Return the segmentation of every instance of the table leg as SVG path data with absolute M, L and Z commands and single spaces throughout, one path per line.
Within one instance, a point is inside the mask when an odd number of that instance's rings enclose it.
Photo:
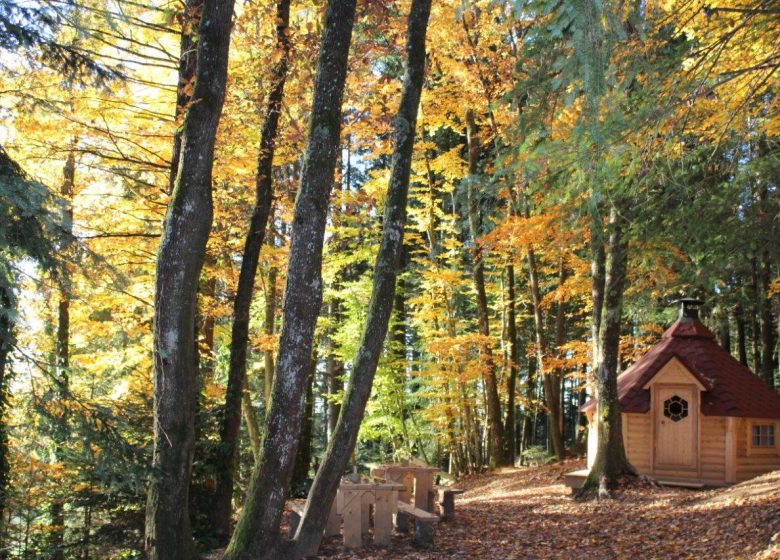
M 388 546 L 391 544 L 393 507 L 392 503 L 392 491 L 377 491 L 374 508 L 374 544 L 382 546 Z
M 414 505 L 418 508 L 427 511 L 432 512 L 432 508 L 429 508 L 430 501 L 429 498 L 429 493 L 432 489 L 433 478 L 431 473 L 418 473 L 415 480 L 415 500 Z
M 344 545 L 347 548 L 358 548 L 362 546 L 361 524 L 362 502 L 359 491 L 343 490 L 343 507 L 342 512 L 344 527 L 343 533 Z

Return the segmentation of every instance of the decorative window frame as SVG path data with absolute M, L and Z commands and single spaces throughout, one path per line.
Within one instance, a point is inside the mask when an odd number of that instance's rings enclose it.
M 780 421 L 769 419 L 750 419 L 747 423 L 747 456 L 780 456 Z M 774 426 L 775 443 L 774 446 L 761 446 L 753 444 L 753 428 L 757 426 Z

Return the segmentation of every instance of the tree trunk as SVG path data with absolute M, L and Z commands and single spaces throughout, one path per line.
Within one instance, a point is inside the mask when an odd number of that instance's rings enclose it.
M 316 553 L 341 476 L 354 449 L 359 429 L 387 332 L 392 311 L 398 270 L 403 250 L 403 240 L 410 175 L 417 116 L 425 72 L 425 39 L 432 0 L 413 0 L 408 20 L 407 43 L 407 62 L 399 108 L 393 123 L 394 152 L 392 158 L 391 173 L 385 207 L 382 239 L 374 270 L 372 294 L 360 346 L 355 357 L 349 382 L 334 436 L 329 445 L 322 465 L 315 478 L 297 534 L 293 557 L 307 556 Z
M 591 371 L 595 374 L 598 370 L 601 358 L 600 332 L 602 317 L 606 276 L 605 267 L 606 255 L 604 245 L 604 234 L 602 221 L 599 216 L 593 216 L 591 220 L 591 283 L 592 309 L 591 340 L 592 344 L 591 355 Z
M 739 360 L 742 365 L 748 366 L 747 344 L 746 339 L 746 328 L 744 314 L 744 310 L 742 304 L 738 302 L 735 312 L 735 319 L 737 331 L 737 343 Z
M 719 315 L 719 341 L 721 346 L 730 354 L 731 352 L 731 344 L 730 327 L 729 314 L 725 309 L 721 309 Z
M 242 396 L 242 410 L 255 463 L 259 462 L 261 446 L 261 436 L 259 424 L 255 410 L 251 400 L 249 389 L 245 386 Z
M 15 343 L 14 328 L 14 320 L 16 304 L 12 287 L 7 284 L 4 275 L 0 274 L 0 531 L 6 527 L 6 509 L 8 497 L 8 487 L 10 479 L 10 465 L 8 455 L 9 448 L 6 410 L 10 400 L 10 375 L 7 369 L 9 356 Z M 6 558 L 8 554 L 1 551 L 5 548 L 0 546 L 0 558 Z
M 507 401 L 504 431 L 504 448 L 505 454 L 504 463 L 514 465 L 516 451 L 515 439 L 516 425 L 516 407 L 515 403 L 516 383 L 518 374 L 520 357 L 518 343 L 516 321 L 515 298 L 515 274 L 513 265 L 509 263 L 506 267 L 507 285 L 507 340 L 509 347 L 508 357 L 509 361 L 509 373 L 507 383 Z
M 467 187 L 467 209 L 470 234 L 474 246 L 472 259 L 474 288 L 476 293 L 476 298 L 479 333 L 487 339 L 490 335 L 489 322 L 489 315 L 484 276 L 484 265 L 479 240 L 481 225 L 481 218 L 475 191 L 475 182 L 477 178 L 479 153 L 480 147 L 473 111 L 468 110 L 466 115 L 469 171 Z M 495 370 L 495 364 L 490 345 L 486 340 L 481 349 L 486 371 L 482 376 L 485 386 L 489 436 L 489 444 L 488 457 L 490 466 L 494 468 L 506 464 L 504 449 L 504 432 L 501 419 L 500 402 Z
M 54 459 L 59 462 L 63 460 L 63 445 L 67 439 L 67 425 L 68 419 L 65 413 L 66 407 L 64 403 L 69 389 L 70 311 L 70 277 L 67 266 L 64 266 L 60 280 L 60 299 L 58 305 L 58 318 L 56 338 L 56 358 L 57 368 L 56 381 L 57 385 L 56 394 L 62 408 L 62 416 L 58 419 L 59 425 L 55 427 L 54 438 Z M 66 205 L 62 216 L 64 241 L 61 250 L 65 252 L 71 243 L 73 232 L 73 207 L 72 202 L 75 185 L 75 158 L 72 152 L 68 155 L 63 171 L 63 181 L 59 192 Z M 51 523 L 50 544 L 52 560 L 63 560 L 65 556 L 64 539 L 65 525 L 64 504 L 59 497 L 54 497 L 50 507 Z
M 544 330 L 544 320 L 541 308 L 541 295 L 539 286 L 538 269 L 534 251 L 530 246 L 527 251 L 531 292 L 534 311 L 534 318 L 537 353 L 537 370 L 542 378 L 545 400 L 545 404 L 548 414 L 548 436 L 552 445 L 553 452 L 559 460 L 563 459 L 565 451 L 559 422 L 560 412 L 559 380 L 552 372 L 548 372 L 543 360 L 547 353 L 547 348 Z
M 194 340 L 197 290 L 212 218 L 211 177 L 216 132 L 225 95 L 231 19 L 233 12 L 233 0 L 205 0 L 198 39 L 196 80 L 192 97 L 195 102 L 188 105 L 183 127 L 182 154 L 171 202 L 168 209 L 157 261 L 154 330 L 154 447 L 151 478 L 147 502 L 145 547 L 151 559 L 195 558 L 189 515 L 189 493 L 194 437 L 194 424 L 197 395 L 197 359 Z
M 761 333 L 760 322 L 762 293 L 759 287 L 759 282 L 758 263 L 755 257 L 751 259 L 752 275 L 752 281 L 750 285 L 752 298 L 750 311 L 752 342 L 753 371 L 760 376 L 762 370 Z
M 299 444 L 294 466 L 290 490 L 292 495 L 297 498 L 305 496 L 308 490 L 306 484 L 309 477 L 309 471 L 311 466 L 312 452 L 314 394 L 313 390 L 316 371 L 317 361 L 316 350 L 311 361 L 311 368 L 307 382 L 304 413 Z
M 276 285 L 278 273 L 275 267 L 269 270 L 267 281 L 265 314 L 264 323 L 264 334 L 270 338 L 275 333 L 275 324 L 277 301 Z M 267 348 L 264 353 L 264 384 L 263 382 L 265 410 L 269 409 L 270 404 L 271 390 L 275 373 L 275 364 L 273 350 L 272 348 Z M 273 234 L 269 240 L 273 239 Z
M 760 309 L 761 346 L 762 354 L 760 375 L 769 386 L 775 388 L 774 370 L 775 330 L 772 309 L 772 302 L 769 294 L 771 286 L 771 274 L 772 264 L 770 259 L 769 250 L 765 248 L 762 253 L 762 258 L 759 267 L 759 277 L 758 298 Z
M 174 133 L 168 191 L 169 193 L 173 192 L 180 162 L 181 154 L 183 127 L 183 122 L 188 104 L 191 98 L 190 94 L 195 76 L 197 57 L 197 31 L 199 24 L 200 12 L 203 8 L 204 0 L 185 0 L 183 7 L 183 11 L 180 15 L 181 34 L 180 39 L 180 50 L 175 118 L 177 127 Z
M 329 0 L 327 8 L 313 99 L 308 145 L 300 187 L 296 201 L 289 253 L 289 261 L 276 373 L 273 384 L 270 406 L 266 418 L 266 429 L 260 461 L 254 469 L 247 498 L 225 555 L 226 560 L 265 558 L 278 558 L 279 528 L 298 444 L 305 393 L 305 386 L 310 368 L 317 314 L 322 305 L 322 249 L 329 200 L 340 141 L 342 98 L 357 0 Z
M 330 395 L 336 395 L 343 390 L 343 382 L 341 377 L 344 372 L 344 362 L 339 359 L 335 354 L 334 342 L 332 338 L 333 328 L 329 326 L 327 338 L 328 355 L 326 359 L 327 381 L 328 386 L 327 391 Z M 327 440 L 331 441 L 335 430 L 341 407 L 340 403 L 332 400 L 328 400 L 327 407 Z M 328 312 L 332 322 L 336 321 L 339 315 L 339 305 L 336 299 L 330 302 Z
M 212 514 L 212 528 L 219 542 L 226 543 L 230 534 L 230 521 L 238 438 L 241 420 L 241 402 L 246 373 L 250 310 L 260 252 L 264 239 L 272 204 L 272 169 L 274 153 L 289 58 L 290 45 L 288 31 L 290 0 L 279 0 L 276 9 L 276 44 L 282 55 L 272 72 L 272 87 L 266 103 L 266 112 L 261 134 L 256 181 L 256 197 L 248 231 L 246 237 L 234 304 L 229 368 L 223 416 L 220 425 L 220 440 L 219 457 L 216 467 L 217 483 Z
M 626 279 L 627 257 L 627 243 L 624 230 L 625 225 L 618 217 L 617 210 L 613 207 L 610 213 L 610 232 L 605 267 L 605 289 L 599 336 L 600 340 L 600 363 L 597 371 L 598 417 L 598 442 L 596 458 L 582 490 L 598 487 L 598 497 L 607 497 L 611 486 L 616 482 L 618 476 L 624 473 L 636 474 L 626 457 L 623 439 L 617 388 L 620 331 L 623 295 Z

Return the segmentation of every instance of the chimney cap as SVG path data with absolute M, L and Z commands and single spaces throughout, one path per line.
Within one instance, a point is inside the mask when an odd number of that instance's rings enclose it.
M 703 300 L 692 297 L 682 297 L 671 302 L 671 305 L 680 304 L 680 318 L 694 318 L 698 319 L 698 308 L 705 303 Z

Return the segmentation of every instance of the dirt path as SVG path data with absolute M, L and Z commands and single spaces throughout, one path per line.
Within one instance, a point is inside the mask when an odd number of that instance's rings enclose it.
M 347 553 L 334 538 L 320 550 L 321 558 L 465 559 L 470 558 L 519 559 L 637 559 L 780 560 L 780 472 L 731 489 L 701 490 L 641 487 L 624 490 L 613 500 L 597 503 L 575 503 L 562 483 L 563 473 L 585 467 L 581 462 L 570 461 L 546 467 L 508 470 L 463 481 L 457 485 L 467 490 L 456 502 L 456 520 L 439 525 L 434 548 L 425 551 L 412 548 L 409 536 L 396 536 L 390 549 L 367 548 Z

